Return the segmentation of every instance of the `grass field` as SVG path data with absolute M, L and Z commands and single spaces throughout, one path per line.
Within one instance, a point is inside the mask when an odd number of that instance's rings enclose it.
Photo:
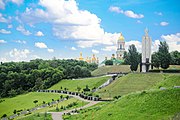
M 115 72 L 130 72 L 130 66 L 128 65 L 115 65 L 111 66 L 104 66 L 100 67 L 92 72 L 92 74 L 91 72 L 92 76 L 98 76 L 106 74 L 109 72 L 112 72 L 110 73 Z
M 40 113 L 36 114 L 35 114 L 23 117 L 17 120 L 52 120 L 51 114 L 43 113 L 38 114 Z
M 40 93 L 33 92 L 26 94 L 17 96 L 12 98 L 8 98 L 0 99 L 1 100 L 6 100 L 0 103 L 0 116 L 4 115 L 2 114 L 7 114 L 7 116 L 12 115 L 14 110 L 24 110 L 29 109 L 35 107 L 35 104 L 33 102 L 34 100 L 38 100 L 38 103 L 36 104 L 42 104 L 44 100 L 47 104 L 47 102 L 51 102 L 53 98 L 55 100 L 56 100 L 60 98 L 60 94 L 54 93 Z M 86 103 L 81 101 L 74 98 L 71 98 L 71 99 L 61 102 L 58 104 L 60 109 L 61 106 L 65 106 L 69 104 L 69 103 L 76 102 L 78 103 L 76 107 L 86 104 Z M 49 110 L 53 110 L 57 108 L 54 106 L 55 107 L 50 107 L 49 109 L 49 107 L 41 109 L 38 111 L 44 112 Z M 65 94 L 64 96 L 66 96 Z
M 96 92 L 101 96 L 99 97 L 106 98 L 113 98 L 115 96 L 124 95 L 133 92 L 144 90 L 150 89 L 151 88 L 159 82 L 163 80 L 164 79 L 164 75 L 163 74 L 153 73 L 148 74 L 136 73 L 132 73 L 125 76 L 119 78 L 108 86 Z
M 94 106 L 94 108 L 92 108 L 81 111 L 81 114 L 74 115 L 70 116 L 65 116 L 66 120 L 76 120 L 74 119 L 78 118 L 78 120 L 105 120 L 154 120 L 168 120 L 172 118 L 177 114 L 179 114 L 180 110 L 180 89 L 169 89 L 165 90 L 158 90 L 142 92 L 126 95 L 121 98 L 118 100 L 109 103 L 105 105 Z
M 27 118 L 31 118 L 31 116 L 36 120 L 35 118 L 39 119 L 36 115 L 39 113 L 52 112 L 56 112 L 63 111 L 63 109 L 61 109 L 61 106 L 66 107 L 65 111 L 66 110 L 76 108 L 83 106 L 89 103 L 87 102 L 81 101 L 75 98 L 71 98 L 67 100 L 59 103 L 57 105 L 49 106 L 51 107 L 46 107 L 42 109 L 36 110 L 38 111 L 33 111 L 32 114 L 28 115 L 23 115 L 16 118 L 17 119 L 25 118 L 24 119 L 27 117 Z M 67 105 L 72 103 L 75 102 L 77 103 L 77 105 L 69 108 L 67 108 Z M 59 110 L 58 111 L 56 110 L 57 106 Z M 42 120 L 44 120 L 43 118 Z
M 87 84 L 90 89 L 91 89 L 95 87 L 97 88 L 98 87 L 108 80 L 110 78 L 109 76 L 107 77 L 108 76 L 105 76 L 101 77 L 89 78 L 74 80 L 61 80 L 61 81 L 50 88 L 48 89 L 53 90 L 60 90 L 62 86 L 63 90 L 65 89 L 63 88 L 66 88 L 70 91 L 77 91 L 77 87 L 80 87 L 81 88 L 81 92 L 86 86 Z
M 175 86 L 180 86 L 180 74 L 165 74 L 164 76 L 164 80 L 160 82 L 152 88 L 158 88 L 162 87 L 169 88 L 173 88 Z

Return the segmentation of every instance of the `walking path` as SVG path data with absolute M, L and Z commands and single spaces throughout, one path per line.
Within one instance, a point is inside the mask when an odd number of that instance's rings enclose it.
M 53 114 L 52 115 L 53 120 L 63 120 L 62 116 L 64 113 L 68 113 L 73 111 L 76 110 L 84 109 L 88 107 L 92 106 L 100 102 L 101 101 L 92 101 L 85 99 L 82 98 L 78 96 L 73 95 L 69 95 L 72 96 L 80 100 L 87 102 L 90 102 L 86 105 L 78 108 L 70 109 L 72 110 L 67 110 L 60 112 L 47 112 L 49 113 Z

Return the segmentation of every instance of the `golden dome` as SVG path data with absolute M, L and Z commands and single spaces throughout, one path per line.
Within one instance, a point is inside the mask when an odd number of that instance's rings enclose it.
M 118 39 L 120 41 L 124 41 L 124 38 L 121 32 L 120 35 Z

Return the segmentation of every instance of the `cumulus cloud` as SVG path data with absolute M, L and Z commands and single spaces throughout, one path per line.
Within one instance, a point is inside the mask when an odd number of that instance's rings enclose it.
M 15 40 L 14 42 L 22 44 L 26 44 L 26 41 L 22 40 Z
M 99 51 L 94 49 L 92 49 L 92 53 L 97 54 L 99 53 Z
M 40 36 L 38 37 L 43 36 L 44 36 L 43 32 L 39 31 L 34 35 L 36 36 Z
M 2 29 L 1 28 L 0 33 L 5 34 L 10 34 L 12 32 L 4 29 Z
M 9 52 L 10 57 L 13 58 L 14 61 L 17 61 L 26 59 L 30 53 L 31 52 L 27 49 L 19 50 L 15 48 L 13 49 Z
M 32 34 L 30 31 L 26 30 L 23 26 L 19 25 L 16 29 L 16 30 L 21 32 L 21 33 L 25 35 L 29 35 Z
M 71 50 L 75 50 L 73 51 L 78 50 L 74 47 L 71 47 Z
M 170 23 L 166 22 L 161 22 L 160 25 L 162 26 L 166 26 Z
M 177 34 L 163 35 L 162 34 L 161 39 L 166 41 L 169 46 L 169 50 L 172 51 L 176 50 L 180 51 L 180 33 L 175 33 Z
M 4 9 L 5 7 L 5 2 L 4 4 L 3 0 L 0 0 L 0 9 Z
M 142 14 L 137 14 L 130 10 L 128 10 L 124 11 L 119 8 L 120 7 L 114 6 L 110 6 L 109 9 L 112 13 L 113 12 L 120 13 L 126 15 L 126 16 L 131 18 L 135 18 L 139 19 L 144 17 L 144 15 Z
M 39 22 L 47 22 L 52 24 L 52 26 L 53 34 L 62 40 L 70 39 L 75 40 L 79 47 L 85 48 L 86 47 L 91 47 L 95 45 L 103 44 L 108 45 L 112 45 L 114 41 L 115 40 L 111 40 L 116 37 L 115 41 L 117 38 L 118 33 L 108 33 L 104 31 L 100 24 L 101 23 L 101 19 L 99 18 L 94 14 L 86 10 L 80 10 L 75 0 L 55 0 L 51 1 L 47 0 L 40 0 L 39 3 L 43 8 L 43 9 L 38 8 L 36 9 L 30 8 L 26 8 L 25 12 L 20 16 L 23 21 L 29 24 L 35 24 Z
M 49 49 L 48 47 L 47 51 L 50 53 L 54 52 L 54 49 Z
M 12 0 L 10 1 L 18 5 L 22 4 L 24 0 Z
M 45 43 L 41 42 L 36 42 L 35 45 L 36 47 L 41 48 L 47 48 L 47 45 Z
M 4 40 L 0 40 L 0 44 L 6 43 L 8 42 Z

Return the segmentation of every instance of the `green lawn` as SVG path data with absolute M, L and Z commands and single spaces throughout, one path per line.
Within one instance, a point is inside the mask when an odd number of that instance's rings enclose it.
M 36 104 L 42 104 L 44 100 L 47 104 L 47 102 L 51 102 L 53 98 L 55 100 L 56 100 L 60 98 L 60 94 L 54 93 L 43 93 L 33 92 L 29 92 L 31 93 L 15 96 L 17 97 L 10 98 L 6 98 L 0 99 L 1 100 L 6 100 L 2 102 L 0 102 L 0 118 L 3 114 L 12 115 L 14 110 L 20 110 L 29 109 L 35 107 L 35 104 L 33 102 L 34 100 L 38 100 L 38 103 Z
M 130 71 L 130 66 L 128 65 L 114 65 L 112 66 L 104 66 L 100 67 L 92 72 L 92 76 L 98 76 L 106 74 L 109 72 L 130 72 L 131 70 Z
M 30 116 L 25 116 L 21 118 L 17 119 L 20 120 L 52 120 L 51 114 L 43 113 L 37 113 L 39 114 L 28 115 Z
M 105 120 L 154 120 L 168 120 L 172 118 L 176 115 L 180 113 L 180 89 L 169 89 L 165 90 L 156 90 L 137 93 L 126 95 L 121 98 L 118 100 L 109 103 L 103 106 L 103 105 L 96 106 L 93 108 L 87 109 L 80 112 L 82 113 L 75 115 L 69 116 L 65 116 L 66 120 L 76 120 L 74 119 L 78 118 L 78 120 Z
M 65 89 L 63 88 L 66 88 L 70 91 L 77 91 L 77 87 L 80 87 L 81 88 L 81 92 L 86 86 L 87 84 L 90 89 L 91 89 L 95 87 L 97 88 L 98 87 L 108 80 L 110 78 L 109 76 L 107 77 L 108 76 L 105 76 L 101 77 L 89 78 L 74 80 L 61 80 L 61 81 L 50 88 L 48 89 L 53 90 L 60 90 L 62 86 L 63 90 Z
M 154 88 L 158 88 L 162 87 L 169 88 L 173 88 L 175 86 L 180 86 L 180 74 L 165 74 L 164 77 L 165 79 L 157 84 L 158 85 L 154 86 Z
M 129 93 L 138 91 L 150 89 L 151 88 L 159 82 L 163 80 L 164 79 L 164 75 L 163 74 L 153 73 L 141 74 L 143 73 L 132 73 L 125 76 L 119 78 L 112 83 L 108 86 L 96 92 L 96 94 L 98 94 L 103 98 L 113 98 L 115 96 L 121 95 L 121 96 Z

